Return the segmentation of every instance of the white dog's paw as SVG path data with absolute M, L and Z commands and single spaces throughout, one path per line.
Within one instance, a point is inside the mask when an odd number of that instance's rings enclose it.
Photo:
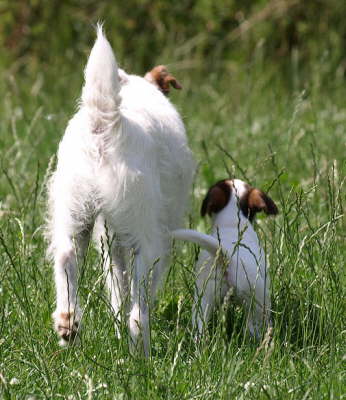
M 53 314 L 54 323 L 54 327 L 57 333 L 60 338 L 59 344 L 62 346 L 76 342 L 78 332 L 80 325 L 80 317 L 78 312 L 61 312 L 57 310 Z

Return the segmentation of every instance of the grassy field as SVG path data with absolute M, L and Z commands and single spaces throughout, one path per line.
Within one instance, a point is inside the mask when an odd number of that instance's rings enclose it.
M 184 90 L 172 96 L 186 123 L 189 138 L 198 166 L 188 224 L 202 231 L 208 231 L 208 221 L 201 221 L 198 210 L 205 191 L 216 180 L 232 176 L 241 178 L 268 191 L 279 206 L 280 214 L 275 220 L 259 217 L 256 226 L 268 255 L 273 286 L 272 292 L 274 328 L 274 338 L 271 344 L 256 344 L 243 335 L 244 316 L 241 309 L 232 305 L 223 305 L 203 342 L 196 345 L 192 338 L 190 314 L 194 282 L 193 267 L 198 248 L 188 244 L 175 251 L 167 284 L 151 320 L 152 355 L 148 360 L 129 354 L 125 328 L 123 340 L 117 341 L 105 293 L 100 258 L 92 247 L 80 272 L 80 294 L 84 310 L 81 340 L 78 346 L 61 349 L 52 328 L 51 314 L 54 308 L 54 289 L 51 266 L 45 256 L 46 245 L 43 239 L 46 179 L 55 160 L 54 154 L 67 121 L 73 112 L 82 82 L 83 59 L 78 66 L 61 61 L 36 74 L 24 73 L 15 65 L 2 71 L 1 88 L 3 92 L 0 131 L 1 164 L 0 183 L 0 399 L 334 399 L 346 398 L 345 343 L 345 227 L 343 220 L 345 188 L 346 88 L 342 77 L 334 76 L 324 82 L 317 69 L 309 74 L 301 74 L 293 65 L 288 68 L 288 80 L 261 62 L 233 71 L 216 63 L 206 76 L 173 65 L 173 69 L 184 85 Z

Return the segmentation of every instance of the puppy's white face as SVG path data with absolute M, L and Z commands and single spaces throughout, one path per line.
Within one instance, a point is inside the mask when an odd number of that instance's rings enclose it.
M 250 187 L 247 183 L 239 179 L 234 179 L 228 181 L 232 188 L 233 188 L 236 195 L 239 199 L 245 196 L 246 196 L 247 192 L 249 191 Z
M 228 211 L 225 216 L 226 219 L 239 219 L 239 209 L 242 215 L 242 216 L 248 218 L 251 222 L 254 218 L 256 213 L 262 211 L 269 215 L 276 215 L 278 211 L 277 207 L 272 199 L 267 194 L 260 190 L 252 187 L 244 181 L 237 179 L 226 179 L 218 182 L 210 188 L 202 204 L 201 215 L 204 216 L 207 214 L 211 216 L 215 216 L 223 211 Z

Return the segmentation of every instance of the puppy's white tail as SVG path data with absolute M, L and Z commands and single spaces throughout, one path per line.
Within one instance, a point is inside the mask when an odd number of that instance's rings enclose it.
M 119 119 L 119 106 L 120 100 L 119 96 L 120 86 L 118 72 L 118 68 L 113 51 L 102 30 L 102 25 L 97 25 L 97 39 L 91 51 L 85 70 L 85 84 L 83 88 L 81 100 L 82 100 L 82 106 L 85 106 L 89 115 L 91 124 L 91 129 L 92 133 L 104 133 L 113 127 Z
M 219 242 L 213 237 L 209 235 L 201 233 L 197 231 L 189 229 L 179 229 L 171 232 L 172 237 L 176 239 L 184 240 L 199 244 L 201 247 L 205 249 L 214 256 L 216 255 L 219 248 L 221 247 L 223 252 L 227 255 L 227 250 L 223 249 Z

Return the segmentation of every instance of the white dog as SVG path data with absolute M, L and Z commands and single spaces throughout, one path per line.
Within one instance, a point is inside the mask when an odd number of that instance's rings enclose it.
M 97 32 L 97 39 L 91 52 L 85 71 L 85 81 L 78 111 L 70 121 L 59 147 L 57 167 L 49 184 L 49 250 L 54 260 L 56 291 L 56 309 L 53 315 L 56 331 L 64 343 L 74 338 L 78 330 L 81 314 L 77 293 L 77 267 L 84 254 L 93 230 L 100 249 L 104 251 L 104 269 L 110 296 L 110 302 L 118 321 L 125 297 L 129 296 L 129 310 L 128 322 L 132 343 L 136 345 L 140 336 L 143 340 L 144 352 L 148 353 L 149 337 L 148 302 L 156 293 L 164 276 L 170 250 L 170 232 L 180 226 L 185 213 L 194 170 L 194 163 L 188 146 L 183 123 L 178 113 L 162 92 L 160 82 L 151 83 L 141 77 L 127 74 L 118 68 L 112 49 L 99 25 Z
M 197 325 L 198 335 L 201 336 L 215 305 L 222 300 L 230 287 L 234 289 L 235 295 L 244 305 L 248 311 L 247 326 L 251 334 L 259 338 L 263 328 L 271 325 L 270 316 L 271 303 L 270 296 L 270 280 L 267 272 L 265 256 L 264 252 L 260 245 L 258 237 L 251 223 L 257 211 L 263 211 L 268 214 L 277 214 L 278 210 L 272 199 L 259 189 L 253 188 L 241 180 L 236 179 L 220 181 L 210 188 L 203 202 L 201 212 L 202 216 L 209 214 L 213 220 L 213 227 L 211 236 L 192 230 L 179 229 L 173 232 L 173 237 L 198 243 L 207 250 L 201 251 L 196 268 L 197 279 L 193 312 L 193 325 Z M 222 255 L 226 257 L 226 264 L 223 260 Z M 218 254 L 221 258 L 215 258 Z

